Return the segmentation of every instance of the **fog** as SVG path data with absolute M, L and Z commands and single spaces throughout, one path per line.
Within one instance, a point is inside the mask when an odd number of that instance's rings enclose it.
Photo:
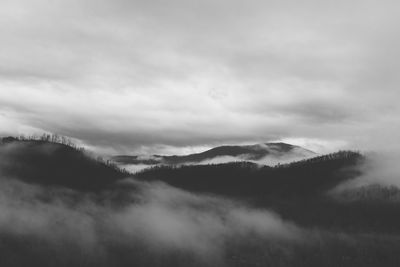
M 367 160 L 363 166 L 361 167 L 364 174 L 358 181 L 362 181 L 365 183 L 378 183 L 387 186 L 395 186 L 400 188 L 400 167 L 399 163 L 400 157 L 400 152 L 381 152 L 371 153 L 367 156 Z
M 352 167 L 351 170 L 354 171 L 359 172 L 359 176 L 354 179 L 343 182 L 328 192 L 328 195 L 337 200 L 350 202 L 357 201 L 400 202 L 400 168 L 398 163 L 400 158 L 400 154 L 395 151 L 382 150 L 379 152 L 371 152 L 365 154 L 365 159 L 356 166 Z
M 269 148 L 266 145 L 265 148 L 268 149 L 269 154 L 263 157 L 258 159 L 254 159 L 254 155 L 250 154 L 243 154 L 235 156 L 218 156 L 211 158 L 206 159 L 199 162 L 185 162 L 181 165 L 197 165 L 220 164 L 232 162 L 238 162 L 242 161 L 251 162 L 257 164 L 261 166 L 267 165 L 268 166 L 274 166 L 278 164 L 284 164 L 309 158 L 319 155 L 311 151 L 299 147 L 295 147 L 289 152 L 284 152 Z M 162 165 L 162 161 L 160 158 L 149 156 L 138 156 L 138 159 L 145 159 L 143 160 L 151 159 L 160 161 L 160 164 L 120 164 L 119 166 L 132 173 L 139 172 L 147 168 L 153 167 L 158 165 Z
M 244 199 L 226 198 L 221 196 L 188 192 L 159 182 L 143 182 L 129 176 L 99 191 L 82 192 L 62 187 L 34 184 L 34 179 L 22 183 L 22 177 L 10 176 L 7 167 L 24 163 L 12 160 L 13 153 L 22 153 L 15 144 L 3 144 L 0 157 L 0 265 L 9 267 L 38 265 L 43 266 L 220 266 L 292 266 L 325 266 L 324 263 L 332 262 L 332 266 L 376 266 L 373 261 L 382 262 L 385 258 L 389 261 L 398 254 L 387 248 L 398 249 L 397 236 L 388 237 L 379 232 L 375 233 L 349 232 L 347 227 L 332 228 L 318 221 L 309 225 L 302 222 L 303 218 L 307 221 L 309 210 L 300 203 L 296 211 L 290 211 L 294 216 L 279 209 L 280 203 L 298 201 L 288 198 L 271 200 L 278 201 L 278 205 L 257 206 L 253 203 Z M 367 161 L 361 168 L 365 174 L 357 179 L 372 177 L 389 166 Z M 50 146 L 42 146 L 39 154 L 48 153 L 55 156 Z M 387 171 L 384 180 L 391 182 L 396 173 Z M 353 260 L 343 263 L 344 254 Z M 357 226 L 359 222 L 350 218 L 350 222 Z M 322 220 L 330 217 L 322 212 Z M 388 217 L 384 217 L 384 222 L 389 222 Z M 54 180 L 59 179 L 55 171 Z
M 235 157 L 233 156 L 221 156 L 204 160 L 198 163 L 195 162 L 191 164 L 203 164 L 201 165 L 210 164 L 216 164 L 241 161 L 246 161 L 255 163 L 260 165 L 264 165 L 273 166 L 279 164 L 283 164 L 310 158 L 317 155 L 317 154 L 307 150 L 300 148 L 294 147 L 290 152 L 286 152 L 276 151 L 273 149 L 269 149 L 269 154 L 266 156 L 259 159 L 253 159 L 254 155 L 243 154 Z
M 398 163 L 400 158 L 400 153 L 393 151 L 379 151 L 381 152 L 366 153 L 365 156 L 366 156 L 365 161 L 361 162 L 358 166 L 354 167 L 355 169 L 360 171 L 360 176 L 353 180 L 348 181 L 338 186 L 335 190 L 339 191 L 344 189 L 361 187 L 370 185 L 377 184 L 384 186 L 394 186 L 400 189 L 400 167 Z
M 210 195 L 194 194 L 160 183 L 146 183 L 128 179 L 119 183 L 123 190 L 116 194 L 112 192 L 104 192 L 99 195 L 88 193 L 81 193 L 63 188 L 45 187 L 23 183 L 12 178 L 2 176 L 0 180 L 0 262 L 3 266 L 29 266 L 33 263 L 42 266 L 227 266 L 259 266 L 263 264 L 270 266 L 320 266 L 331 261 L 334 264 L 345 263 L 341 266 L 354 266 L 351 262 L 365 266 L 376 266 L 374 261 L 383 259 L 365 251 L 378 251 L 383 255 L 389 254 L 388 262 L 393 256 L 388 248 L 396 248 L 396 239 L 377 234 L 365 235 L 345 233 L 338 230 L 333 231 L 320 228 L 303 228 L 281 218 L 277 214 L 267 210 L 253 208 L 236 201 Z M 124 195 L 122 202 L 115 195 Z M 381 246 L 375 246 L 376 242 L 380 242 Z
M 156 165 L 140 164 L 123 164 L 118 166 L 132 173 L 135 173 L 151 167 Z
M 301 231 L 291 223 L 283 220 L 276 214 L 266 210 L 254 209 L 233 201 L 217 197 L 189 193 L 160 183 L 143 183 L 127 180 L 120 185 L 126 188 L 137 188 L 126 195 L 129 201 L 117 202 L 111 197 L 113 193 L 104 193 L 100 202 L 98 196 L 87 193 L 81 193 L 61 188 L 45 187 L 27 184 L 8 177 L 0 177 L 0 235 L 15 240 L 9 244 L 21 242 L 17 247 L 16 255 L 42 258 L 41 254 L 49 256 L 49 250 L 56 254 L 60 264 L 73 261 L 92 261 L 106 265 L 124 254 L 124 261 L 132 263 L 144 262 L 158 265 L 151 260 L 177 257 L 181 260 L 203 265 L 225 265 L 226 245 L 233 240 L 251 241 L 255 238 L 267 244 L 300 239 Z M 43 251 L 32 250 L 27 252 L 22 249 L 25 241 L 39 244 Z M 5 252 L 1 255 L 7 260 L 15 254 Z M 4 242 L 5 251 L 12 249 Z M 46 264 L 47 260 L 39 263 Z

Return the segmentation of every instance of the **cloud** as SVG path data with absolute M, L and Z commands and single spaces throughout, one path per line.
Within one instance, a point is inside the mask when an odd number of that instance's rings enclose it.
M 130 178 L 121 181 L 110 190 L 99 193 L 84 193 L 60 187 L 41 186 L 22 182 L 15 178 L 2 175 L 1 171 L 9 165 L 19 163 L 0 161 L 0 239 L 0 261 L 6 266 L 29 266 L 33 263 L 42 266 L 61 266 L 65 265 L 86 266 L 170 266 L 172 262 L 174 266 L 228 266 L 244 264 L 248 266 L 257 266 L 261 263 L 272 265 L 292 266 L 299 262 L 340 263 L 347 256 L 350 260 L 349 265 L 366 263 L 371 264 L 374 259 L 383 262 L 392 260 L 399 254 L 388 248 L 397 247 L 398 240 L 390 238 L 385 234 L 376 233 L 372 234 L 348 232 L 342 232 L 335 227 L 331 230 L 321 229 L 317 226 L 312 229 L 303 228 L 281 217 L 275 212 L 243 203 L 238 200 L 203 194 L 195 194 L 160 183 L 152 183 L 140 182 Z M 373 165 L 370 175 L 382 172 Z M 12 143 L 4 148 L 13 150 Z M 380 257 L 370 251 L 379 252 Z
M 140 206 L 131 206 L 123 213 L 114 217 L 118 224 L 118 228 L 140 237 L 147 236 L 145 242 L 153 248 L 163 250 L 176 249 L 198 253 L 203 256 L 215 257 L 215 254 L 223 254 L 225 243 L 233 234 L 245 239 L 250 234 L 272 238 L 296 238 L 296 227 L 282 221 L 274 214 L 264 210 L 250 209 L 232 202 L 218 198 L 192 194 L 161 184 L 148 184 L 145 193 L 145 197 Z
M 279 163 L 283 164 L 304 159 L 316 156 L 316 154 L 310 151 L 305 150 L 301 148 L 294 148 L 288 153 L 284 152 L 276 151 L 267 147 L 265 148 L 269 150 L 270 154 L 266 156 L 259 159 L 253 159 L 254 155 L 248 154 L 242 154 L 238 156 L 220 156 L 208 159 L 199 162 L 187 163 L 184 164 L 193 164 L 197 165 L 202 164 L 218 164 L 231 162 L 244 161 L 251 162 L 262 165 L 274 166 Z
M 10 266 L 22 266 L 24 258 L 42 265 L 73 263 L 78 265 L 83 263 L 95 266 L 126 266 L 122 264 L 138 264 L 142 266 L 164 266 L 160 259 L 177 260 L 178 267 L 191 262 L 200 266 L 226 265 L 225 252 L 230 248 L 229 240 L 243 240 L 244 244 L 248 238 L 256 238 L 262 242 L 283 242 L 300 238 L 300 233 L 296 226 L 279 218 L 279 216 L 269 211 L 250 208 L 234 201 L 216 197 L 192 194 L 160 183 L 143 183 L 127 180 L 120 185 L 126 189 L 132 187 L 138 189 L 128 192 L 127 201 L 120 202 L 121 192 L 109 192 L 102 195 L 85 194 L 66 189 L 29 185 L 14 179 L 2 176 L 0 180 L 0 235 L 4 241 L 1 254 L 3 262 L 10 260 L 15 253 L 20 256 Z M 38 242 L 38 249 L 26 247 L 32 243 Z M 13 252 L 9 251 L 12 244 L 17 244 Z M 53 259 L 49 254 L 56 255 Z M 115 193 L 120 197 L 114 198 Z
M 399 5 L 396 1 L 338 1 L 329 4 L 318 1 L 245 1 L 170 1 L 167 6 L 163 1 L 76 1 L 11 1 L 5 0 L 0 5 L 0 92 L 1 134 L 29 132 L 51 131 L 81 140 L 90 146 L 110 152 L 148 149 L 163 145 L 177 147 L 200 146 L 234 142 L 256 142 L 282 138 L 306 138 L 327 142 L 347 142 L 349 146 L 369 149 L 380 146 L 378 131 L 387 127 L 389 132 L 397 132 L 399 109 L 396 100 L 398 96 L 398 64 L 397 9 Z
M 400 169 L 398 165 L 398 161 L 400 158 L 400 154 L 396 151 L 384 149 L 377 152 L 367 154 L 365 161 L 361 163 L 354 168 L 360 172 L 360 176 L 357 178 L 339 185 L 339 186 L 332 191 L 338 193 L 348 190 L 353 190 L 374 185 L 379 185 L 385 187 L 396 187 L 400 189 Z

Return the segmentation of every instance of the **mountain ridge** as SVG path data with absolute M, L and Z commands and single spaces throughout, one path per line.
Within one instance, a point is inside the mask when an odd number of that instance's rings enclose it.
M 62 143 L 43 140 L 34 140 L 32 139 L 22 140 L 12 137 L 0 138 L 0 171 L 3 176 L 10 177 L 14 177 L 25 182 L 50 186 L 60 186 L 83 191 L 97 191 L 107 188 L 118 180 L 123 178 L 129 175 L 129 173 L 108 162 L 104 161 L 99 158 L 92 157 L 81 148 Z
M 200 163 L 204 161 L 224 157 L 232 157 L 225 160 L 238 161 L 259 161 L 268 156 L 278 160 L 278 159 L 290 156 L 296 159 L 300 159 L 318 155 L 315 152 L 301 147 L 281 142 L 266 142 L 268 143 L 263 143 L 251 145 L 228 145 L 218 146 L 202 152 L 184 155 L 173 155 L 169 156 L 165 155 L 154 155 L 146 157 L 135 155 L 117 155 L 110 158 L 118 164 L 124 165 L 129 164 L 142 164 L 146 165 L 163 164 L 171 165 L 180 164 Z

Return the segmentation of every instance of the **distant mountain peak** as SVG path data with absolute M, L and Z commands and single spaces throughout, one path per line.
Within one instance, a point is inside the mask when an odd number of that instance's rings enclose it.
M 316 153 L 301 147 L 281 142 L 267 142 L 250 145 L 226 145 L 218 146 L 202 152 L 185 155 L 174 155 L 166 156 L 154 155 L 144 159 L 136 155 L 132 156 L 121 155 L 111 158 L 117 163 L 123 165 L 140 165 L 138 164 L 145 165 L 164 164 L 169 165 L 192 164 L 201 164 L 220 163 L 236 161 L 249 161 L 255 163 L 269 165 L 274 165 L 278 163 L 285 163 L 296 160 L 304 159 L 316 155 Z

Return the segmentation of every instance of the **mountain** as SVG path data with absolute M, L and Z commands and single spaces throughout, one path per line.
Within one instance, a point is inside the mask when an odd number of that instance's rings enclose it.
M 147 181 L 162 181 L 176 187 L 196 192 L 202 192 L 220 194 L 228 196 L 243 197 L 256 197 L 270 195 L 282 197 L 309 197 L 313 195 L 317 195 L 333 188 L 342 182 L 353 178 L 359 175 L 359 171 L 353 168 L 363 160 L 363 156 L 357 152 L 347 151 L 342 151 L 312 158 L 285 164 L 283 164 L 272 167 L 268 166 L 263 166 L 250 162 L 234 162 L 222 164 L 196 165 L 184 165 L 178 166 L 162 165 L 149 168 L 137 173 L 135 176 L 139 179 Z
M 350 151 L 342 151 L 325 155 L 286 164 L 277 165 L 273 167 L 260 165 L 250 162 L 235 162 L 222 164 L 202 165 L 160 165 L 149 168 L 135 174 L 135 178 L 143 181 L 162 182 L 195 193 L 205 193 L 210 195 L 219 196 L 246 202 L 251 206 L 274 211 L 285 219 L 307 228 L 322 228 L 334 231 L 339 230 L 354 233 L 362 233 L 375 231 L 400 234 L 400 219 L 398 215 L 400 211 L 399 196 L 398 190 L 376 186 L 356 191 L 348 191 L 338 194 L 332 194 L 332 190 L 344 183 L 359 177 L 363 174 L 361 166 L 367 159 L 359 153 Z
M 193 164 L 202 164 L 223 163 L 239 161 L 247 161 L 267 165 L 274 165 L 280 163 L 285 163 L 311 157 L 316 155 L 316 153 L 298 146 L 279 142 L 273 143 L 265 143 L 252 145 L 234 146 L 219 146 L 200 153 L 185 155 L 175 155 L 171 156 L 153 155 L 149 157 L 133 155 L 134 156 L 124 155 L 120 155 L 112 157 L 111 160 L 120 165 L 152 165 L 159 164 L 170 165 Z
M 108 187 L 116 181 L 128 175 L 126 172 L 109 163 L 103 161 L 90 156 L 81 149 L 73 146 L 60 143 L 41 140 L 21 140 L 11 137 L 6 137 L 1 139 L 0 144 L 0 172 L 3 177 L 17 178 L 26 182 L 54 186 L 60 186 L 85 191 L 93 191 L 103 189 Z
M 123 267 L 128 266 L 293 266 L 398 266 L 400 249 L 400 190 L 393 187 L 385 188 L 377 185 L 331 193 L 335 188 L 359 177 L 365 169 L 362 164 L 367 162 L 367 158 L 357 152 L 343 151 L 273 166 L 268 166 L 246 161 L 217 164 L 186 165 L 182 164 L 157 165 L 132 175 L 103 160 L 93 157 L 82 149 L 44 137 L 44 140 L 21 140 L 13 138 L 0 138 L 0 239 L 0 266 L 111 266 Z M 189 158 L 230 154 L 250 158 L 256 161 L 274 153 L 285 155 L 297 148 L 285 144 L 262 147 L 218 147 Z M 212 258 L 210 262 L 202 262 L 203 258 Z

